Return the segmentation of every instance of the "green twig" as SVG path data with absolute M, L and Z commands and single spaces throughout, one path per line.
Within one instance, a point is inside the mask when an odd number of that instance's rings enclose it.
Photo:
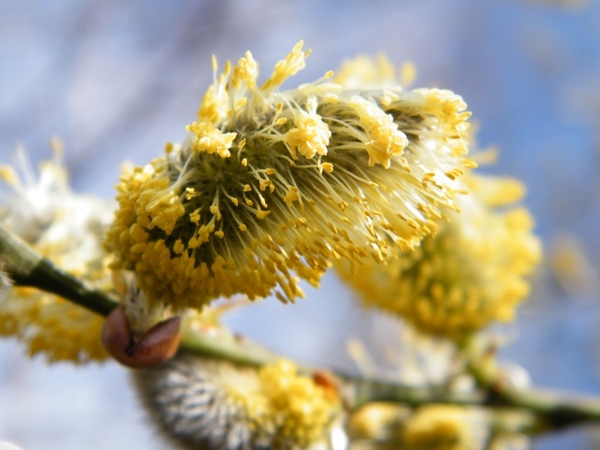
M 351 396 L 354 400 L 353 407 L 357 408 L 363 405 L 374 401 L 397 402 L 403 403 L 412 406 L 419 406 L 427 404 L 440 403 L 463 405 L 484 405 L 487 400 L 486 394 L 480 391 L 474 392 L 454 392 L 445 388 L 431 386 L 427 387 L 409 387 L 400 385 L 394 382 L 343 376 L 342 378 L 348 383 L 352 392 Z
M 245 338 L 226 334 L 228 335 L 211 336 L 198 331 L 194 331 L 184 326 L 181 339 L 181 348 L 207 356 L 223 359 L 238 364 L 249 366 L 259 367 L 273 363 L 282 357 L 281 356 Z
M 544 419 L 548 428 L 556 430 L 577 424 L 589 422 L 600 422 L 600 398 L 594 397 L 585 398 L 570 394 L 546 391 L 535 389 L 525 389 L 517 387 L 511 382 L 496 364 L 494 352 L 481 347 L 477 340 L 473 339 L 461 346 L 468 359 L 467 369 L 474 377 L 480 387 L 488 392 L 488 403 L 494 405 L 518 407 L 535 413 Z
M 61 270 L 50 261 L 42 256 L 34 250 L 24 241 L 0 225 L 0 268 L 8 274 L 16 285 L 29 286 L 56 294 L 92 311 L 105 316 L 117 306 L 116 302 L 101 292 L 89 289 L 79 280 L 70 274 Z

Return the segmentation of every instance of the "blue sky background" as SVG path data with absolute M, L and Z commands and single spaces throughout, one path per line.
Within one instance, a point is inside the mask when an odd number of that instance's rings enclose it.
M 549 256 L 561 236 L 569 235 L 580 245 L 589 271 L 581 287 L 562 289 L 547 265 L 541 268 L 535 292 L 520 314 L 515 343 L 502 354 L 527 368 L 536 384 L 600 394 L 600 307 L 595 281 L 600 267 L 600 128 L 600 3 L 590 0 L 577 6 L 563 6 L 560 1 L 468 0 L 278 1 L 274 0 L 172 1 L 7 0 L 0 3 L 0 163 L 9 161 L 17 142 L 24 144 L 34 162 L 50 157 L 49 138 L 55 135 L 63 139 L 74 189 L 112 199 L 121 161 L 128 159 L 140 165 L 159 155 L 165 143 L 184 138 L 184 126 L 193 120 L 203 92 L 212 79 L 210 56 L 236 60 L 249 48 L 266 73 L 301 37 L 313 51 L 304 70 L 295 77 L 294 84 L 315 80 L 347 58 L 384 51 L 394 63 L 413 61 L 418 71 L 416 86 L 437 86 L 454 90 L 465 98 L 479 127 L 478 140 L 481 147 L 494 145 L 501 149 L 500 162 L 486 171 L 515 176 L 528 184 L 526 204 L 536 217 L 537 228 Z M 0 440 L 9 439 L 29 450 L 160 448 L 137 408 L 123 369 L 111 364 L 80 369 L 61 364 L 48 368 L 41 360 L 27 361 L 16 343 L 0 341 Z M 313 363 L 352 368 L 343 351 L 346 338 L 360 332 L 368 336 L 377 320 L 355 309 L 353 297 L 333 276 L 325 278 L 321 291 L 307 289 L 307 298 L 292 308 L 272 301 L 237 312 L 228 320 L 232 327 L 288 354 Z M 596 448 L 591 429 L 547 437 L 537 443 L 540 449 Z

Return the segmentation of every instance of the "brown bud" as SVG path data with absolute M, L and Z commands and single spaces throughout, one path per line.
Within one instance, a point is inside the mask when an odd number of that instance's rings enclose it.
M 101 339 L 104 346 L 111 356 L 120 363 L 131 368 L 151 368 L 159 365 L 173 357 L 178 350 L 180 339 L 179 329 L 181 321 L 180 317 L 174 317 L 159 323 L 146 332 L 138 341 L 134 342 L 131 328 L 122 306 L 118 306 L 108 316 L 102 330 Z

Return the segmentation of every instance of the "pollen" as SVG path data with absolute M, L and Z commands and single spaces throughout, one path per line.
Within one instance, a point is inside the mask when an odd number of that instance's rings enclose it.
M 230 156 L 229 148 L 231 147 L 232 143 L 236 136 L 236 133 L 223 133 L 221 130 L 215 129 L 211 122 L 195 122 L 186 128 L 186 129 L 196 135 L 193 146 L 197 152 L 206 152 L 210 154 L 217 153 L 220 157 L 225 158 Z
M 327 148 L 331 136 L 331 132 L 320 116 L 316 112 L 317 105 L 315 97 L 311 97 L 307 101 L 308 112 L 300 111 L 298 115 L 294 120 L 295 128 L 290 129 L 286 135 L 286 140 L 290 148 L 291 155 L 293 159 L 297 159 L 296 150 L 307 159 L 313 158 L 316 154 L 323 155 L 327 155 Z
M 362 125 L 364 125 L 366 133 L 366 138 L 365 147 L 369 157 L 368 165 L 382 164 L 386 169 L 390 167 L 392 157 L 402 155 L 404 149 L 408 144 L 408 140 L 406 136 L 403 132 L 398 130 L 398 124 L 395 123 L 392 115 L 384 113 L 384 111 L 374 105 L 366 99 L 359 96 L 351 97 L 350 105 L 357 113 Z
M 294 47 L 291 53 L 287 56 L 285 60 L 282 60 L 277 63 L 271 76 L 264 84 L 261 88 L 263 90 L 272 90 L 280 85 L 288 78 L 296 74 L 297 72 L 305 67 L 305 59 L 310 54 L 310 50 L 304 51 L 302 49 L 304 43 L 301 39 Z
M 433 404 L 419 408 L 416 412 L 407 422 L 401 434 L 403 443 L 408 448 L 431 448 L 453 450 L 464 450 L 483 447 L 484 445 L 479 436 L 486 427 L 486 419 L 484 413 L 478 409 L 452 405 Z
M 242 83 L 246 83 L 252 85 L 254 85 L 258 75 L 258 65 L 249 51 L 247 51 L 244 57 L 239 59 L 237 65 L 233 68 L 233 72 L 230 83 L 233 88 L 235 89 L 239 88 Z

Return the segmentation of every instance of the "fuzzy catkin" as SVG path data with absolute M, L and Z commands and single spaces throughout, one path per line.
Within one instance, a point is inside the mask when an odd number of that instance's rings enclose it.
M 133 372 L 134 382 L 143 403 L 166 438 L 186 449 L 217 450 L 255 450 L 270 449 L 289 450 L 310 448 L 328 441 L 331 427 L 339 415 L 341 406 L 339 396 L 335 395 L 309 377 L 297 374 L 295 365 L 289 361 L 282 360 L 258 369 L 240 366 L 229 362 L 203 357 L 182 351 L 171 360 L 157 368 Z
M 268 443 L 257 442 L 252 445 L 250 441 L 250 433 L 245 412 L 227 402 L 226 395 L 214 382 L 213 378 L 220 369 L 229 370 L 253 371 L 251 369 L 235 368 L 228 363 L 207 359 L 198 360 L 191 354 L 181 353 L 167 363 L 154 369 L 132 372 L 132 377 L 142 403 L 149 412 L 163 435 L 170 441 L 179 445 L 181 449 L 208 450 L 219 449 L 230 450 L 268 449 Z

